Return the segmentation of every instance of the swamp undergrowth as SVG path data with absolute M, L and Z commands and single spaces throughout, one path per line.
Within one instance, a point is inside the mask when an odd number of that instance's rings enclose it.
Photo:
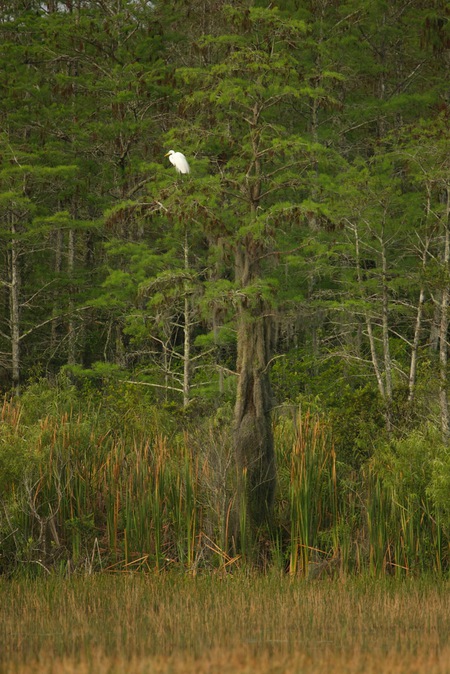
M 0 571 L 9 574 L 24 573 L 29 576 L 104 571 L 164 571 L 176 569 L 193 573 L 237 570 L 247 566 L 252 552 L 239 548 L 233 536 L 237 520 L 242 540 L 246 540 L 246 517 L 239 510 L 229 425 L 226 413 L 195 426 L 186 422 L 174 427 L 172 420 L 128 390 L 120 399 L 83 400 L 70 389 L 60 396 L 37 387 L 33 394 L 32 386 L 21 401 L 5 399 L 1 413 L 0 438 Z M 415 576 L 425 573 L 445 575 L 450 565 L 448 523 L 426 486 L 411 476 L 407 483 L 402 465 L 395 474 L 389 467 L 389 458 L 368 461 L 357 470 L 341 461 L 335 451 L 332 431 L 325 417 L 298 408 L 273 419 L 278 479 L 273 527 L 258 532 L 258 565 L 266 571 L 271 568 L 305 578 L 344 577 L 357 574 Z

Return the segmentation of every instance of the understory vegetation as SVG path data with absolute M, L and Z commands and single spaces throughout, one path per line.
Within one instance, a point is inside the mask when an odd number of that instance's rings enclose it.
M 0 438 L 1 547 L 0 570 L 9 574 L 20 572 L 30 576 L 77 572 L 183 570 L 194 574 L 210 571 L 236 571 L 255 561 L 244 508 L 239 508 L 236 471 L 230 429 L 231 408 L 225 406 L 199 419 L 199 412 L 154 405 L 133 385 L 105 384 L 99 391 L 79 390 L 65 380 L 52 387 L 44 380 L 31 385 L 19 400 L 5 399 L 1 413 Z M 334 440 L 333 419 L 302 406 L 285 406 L 273 419 L 278 478 L 272 523 L 257 530 L 258 566 L 267 570 L 271 567 L 306 578 L 345 577 L 350 574 L 412 576 L 424 573 L 445 574 L 449 568 L 449 492 L 446 486 L 446 449 L 435 436 L 417 432 L 398 442 L 374 441 L 369 456 L 352 463 Z

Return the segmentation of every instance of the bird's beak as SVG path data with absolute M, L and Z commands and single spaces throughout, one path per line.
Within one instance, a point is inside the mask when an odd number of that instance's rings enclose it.
M 165 157 L 169 156 L 170 152 L 170 151 L 164 155 Z

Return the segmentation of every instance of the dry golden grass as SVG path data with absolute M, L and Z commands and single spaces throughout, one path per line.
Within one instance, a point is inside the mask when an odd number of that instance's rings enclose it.
M 232 577 L 132 576 L 99 576 L 64 580 L 53 578 L 32 582 L 0 581 L 0 671 L 5 674 L 191 674 L 232 674 L 236 673 L 319 674 L 333 672 L 341 674 L 448 674 L 450 670 L 450 584 L 415 581 L 350 581 L 343 583 L 327 581 L 305 582 L 278 576 L 264 577 L 242 575 Z
M 95 652 L 82 659 L 45 657 L 40 660 L 7 668 L 2 671 L 20 674 L 120 674 L 295 674 L 328 674 L 332 672 L 342 674 L 422 674 L 448 674 L 450 663 L 450 648 L 444 648 L 441 653 L 424 656 L 419 653 L 405 656 L 394 651 L 381 653 L 356 651 L 345 654 L 334 654 L 330 652 L 307 655 L 301 649 L 291 654 L 274 653 L 266 650 L 258 656 L 241 647 L 233 651 L 222 649 L 214 649 L 197 658 L 179 654 L 163 657 L 159 656 L 132 658 L 109 657 L 103 653 Z

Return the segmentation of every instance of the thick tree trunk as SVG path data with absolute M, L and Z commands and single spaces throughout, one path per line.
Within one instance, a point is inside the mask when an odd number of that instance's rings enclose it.
M 270 524 L 272 515 L 276 478 L 274 447 L 271 419 L 272 396 L 268 369 L 271 349 L 271 326 L 264 301 L 252 299 L 251 305 L 243 294 L 238 316 L 238 347 L 237 362 L 238 380 L 235 410 L 234 442 L 238 472 L 240 516 L 248 522 L 247 533 L 252 538 L 261 525 Z M 251 258 L 250 246 L 241 246 L 236 252 L 237 276 L 244 287 L 249 283 L 253 276 L 255 262 Z
M 262 526 L 271 527 L 276 479 L 274 445 L 271 418 L 272 399 L 269 372 L 272 342 L 271 320 L 267 302 L 254 288 L 260 277 L 260 259 L 265 245 L 260 241 L 255 241 L 252 234 L 248 234 L 235 247 L 235 279 L 242 291 L 239 302 L 237 328 L 237 365 L 238 379 L 234 421 L 234 444 L 238 474 L 238 496 L 241 546 L 244 551 L 248 541 L 251 545 L 250 554 L 260 556 L 256 536 Z M 256 222 L 262 191 L 262 162 L 260 150 L 261 134 L 259 123 L 260 107 L 255 102 L 250 127 L 252 155 L 247 172 L 246 192 L 250 208 L 250 221 Z

